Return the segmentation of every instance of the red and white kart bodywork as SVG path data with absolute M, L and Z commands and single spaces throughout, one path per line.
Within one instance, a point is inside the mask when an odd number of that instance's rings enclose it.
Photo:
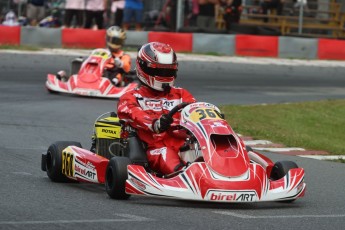
M 57 75 L 53 74 L 48 74 L 46 82 L 46 87 L 49 92 L 73 94 L 84 96 L 98 97 L 109 98 L 118 98 L 127 91 L 136 87 L 137 87 L 137 83 L 131 82 L 126 83 L 126 77 L 124 74 L 124 80 L 125 84 L 122 86 L 116 86 L 106 77 L 104 77 L 105 73 L 106 66 L 110 63 L 112 56 L 109 50 L 103 49 L 94 49 L 89 57 L 81 63 L 79 65 L 81 64 L 80 68 L 74 69 L 73 64 L 72 67 L 71 76 L 66 79 L 60 79 Z
M 293 201 L 304 196 L 306 185 L 304 181 L 304 170 L 291 161 L 273 162 L 262 154 L 246 149 L 243 142 L 224 119 L 217 107 L 209 103 L 199 102 L 188 105 L 181 110 L 180 126 L 188 131 L 191 136 L 187 140 L 188 150 L 180 153 L 182 159 L 192 163 L 185 169 L 172 175 L 158 176 L 150 171 L 144 164 L 137 163 L 129 158 L 116 156 L 109 160 L 72 144 L 66 148 L 57 151 L 62 151 L 62 174 L 71 179 L 105 184 L 106 190 L 110 197 L 118 199 L 125 199 L 132 195 L 153 196 L 163 198 L 171 198 L 191 200 L 225 202 Z M 42 170 L 46 166 L 47 174 L 54 161 L 48 150 L 48 154 L 42 162 Z M 49 174 L 50 178 L 54 180 Z

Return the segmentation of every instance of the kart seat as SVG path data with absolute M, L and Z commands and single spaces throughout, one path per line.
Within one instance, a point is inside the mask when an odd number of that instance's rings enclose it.
M 144 145 L 144 143 L 136 136 L 131 136 L 128 141 L 128 145 L 129 149 L 128 156 L 132 163 L 135 164 L 141 165 L 145 167 L 147 167 L 149 166 Z

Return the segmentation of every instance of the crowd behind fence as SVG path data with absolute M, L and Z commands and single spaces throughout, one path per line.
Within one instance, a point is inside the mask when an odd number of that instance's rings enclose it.
M 325 37 L 345 39 L 345 0 L 268 0 L 273 1 L 280 2 L 280 5 L 267 5 L 267 0 L 235 0 L 231 1 L 223 0 L 207 0 L 210 2 L 206 7 L 213 7 L 214 14 L 203 15 L 203 11 L 210 12 L 210 10 L 205 9 L 205 5 L 198 4 L 198 0 L 143 0 L 142 16 L 141 27 L 130 25 L 127 29 L 165 31 L 194 32 L 211 33 L 219 33 L 280 35 L 314 37 Z M 65 26 L 64 23 L 66 10 L 65 8 L 66 0 L 46 0 L 44 6 L 45 10 L 44 19 L 36 23 L 38 26 L 49 27 L 58 27 Z M 28 0 L 0 0 L 0 22 L 3 23 L 6 19 L 6 14 L 11 10 L 14 12 L 20 25 L 25 26 L 31 23 L 27 20 L 28 4 Z M 115 14 L 112 10 L 112 0 L 108 0 L 107 5 L 102 16 L 103 17 L 102 26 L 93 26 L 92 28 L 96 29 L 100 27 L 105 28 L 115 24 Z M 179 9 L 182 9 L 182 14 L 178 15 Z M 179 19 L 182 24 L 180 28 L 178 23 Z M 76 26 L 75 18 L 72 25 Z M 86 14 L 84 12 L 84 27 Z M 84 0 L 87 2 L 92 0 Z

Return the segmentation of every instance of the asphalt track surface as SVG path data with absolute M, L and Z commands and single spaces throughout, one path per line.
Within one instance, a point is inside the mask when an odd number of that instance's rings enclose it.
M 74 183 L 63 184 L 50 182 L 44 171 L 40 170 L 40 156 L 52 142 L 60 140 L 73 140 L 81 142 L 85 148 L 89 148 L 93 122 L 98 115 L 106 111 L 115 110 L 116 100 L 93 99 L 71 96 L 49 94 L 44 87 L 47 72 L 55 72 L 68 66 L 72 56 L 0 53 L 0 192 L 0 229 L 163 229 L 343 229 L 345 224 L 345 164 L 330 162 L 271 153 L 265 154 L 273 160 L 292 160 L 306 170 L 307 191 L 305 197 L 291 204 L 273 202 L 245 204 L 227 204 L 170 200 L 133 196 L 127 201 L 110 200 L 101 185 Z M 199 101 L 206 101 L 218 104 L 243 104 L 276 103 L 337 98 L 345 99 L 345 68 L 340 66 L 320 67 L 313 65 L 248 64 L 230 61 L 224 62 L 189 60 L 185 59 L 181 63 L 177 84 L 190 90 Z

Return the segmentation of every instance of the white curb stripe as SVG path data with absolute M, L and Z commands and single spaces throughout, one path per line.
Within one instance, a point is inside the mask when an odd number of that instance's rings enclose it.
M 243 142 L 245 143 L 243 144 L 251 146 L 260 145 L 265 145 L 272 144 L 272 142 L 267 140 L 248 140 Z
M 293 148 L 295 147 L 289 148 L 266 148 L 254 147 L 252 148 L 256 150 L 275 152 L 280 152 L 295 151 L 305 151 L 305 149 L 301 148 Z
M 328 156 L 324 155 L 297 155 L 300 157 L 309 158 L 321 160 L 338 160 L 342 159 L 345 160 L 345 155 L 326 155 Z

